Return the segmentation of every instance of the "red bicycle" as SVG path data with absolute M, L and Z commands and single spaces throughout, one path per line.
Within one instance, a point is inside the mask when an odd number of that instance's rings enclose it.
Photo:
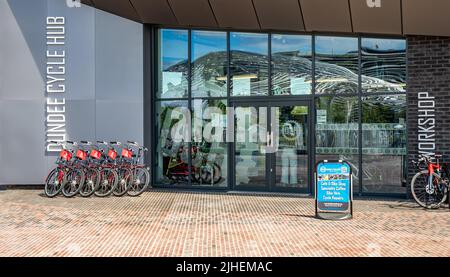
M 418 161 L 413 161 L 413 163 L 419 171 L 412 179 L 411 184 L 411 192 L 413 197 L 418 204 L 423 207 L 429 209 L 439 208 L 446 200 L 449 188 L 450 178 L 450 169 L 448 163 L 441 163 L 439 159 L 442 158 L 442 155 L 435 155 L 435 162 L 428 156 L 420 155 Z
M 122 149 L 121 156 L 122 163 L 121 166 L 122 169 L 130 169 L 132 176 L 131 182 L 126 190 L 127 195 L 135 197 L 138 196 L 148 189 L 150 181 L 150 175 L 149 171 L 147 167 L 143 162 L 143 154 L 149 150 L 145 147 L 141 146 L 136 142 L 131 141 L 127 141 L 127 145 Z
M 50 142 L 58 145 L 62 147 L 62 148 L 56 161 L 57 167 L 52 170 L 47 176 L 45 181 L 45 185 L 44 192 L 46 196 L 51 198 L 57 196 L 61 191 L 64 185 L 67 181 L 67 174 L 70 170 L 72 163 L 71 164 L 73 153 L 71 150 L 66 148 L 66 143 L 62 143 L 54 141 Z

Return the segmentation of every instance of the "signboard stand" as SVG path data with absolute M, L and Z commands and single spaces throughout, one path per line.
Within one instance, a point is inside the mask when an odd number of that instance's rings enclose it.
M 315 205 L 316 217 L 320 219 L 331 220 L 338 220 L 351 219 L 353 216 L 353 198 L 352 175 L 351 166 L 346 162 L 341 160 L 337 161 L 331 161 L 325 160 L 316 164 L 315 181 Z

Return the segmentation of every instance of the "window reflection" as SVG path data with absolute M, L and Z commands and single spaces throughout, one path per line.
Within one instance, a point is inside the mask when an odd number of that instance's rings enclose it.
M 390 193 L 405 193 L 406 189 L 400 185 L 405 183 L 406 141 L 406 95 L 385 95 L 383 96 L 372 96 L 363 98 L 362 122 L 363 134 L 362 140 L 363 144 L 363 167 L 365 174 L 363 177 L 363 192 Z
M 192 85 L 191 85 L 193 97 L 222 97 L 227 95 L 227 36 L 225 32 L 199 31 L 192 31 L 191 35 L 192 37 Z
M 315 41 L 316 59 L 315 71 L 316 85 L 316 93 L 320 94 L 327 93 L 339 94 L 340 93 L 358 93 L 358 39 L 351 37 L 334 37 L 318 36 Z
M 362 77 L 362 88 L 364 92 L 405 92 L 406 72 L 406 41 L 397 39 L 384 39 L 362 38 L 361 43 L 361 49 L 362 59 L 361 63 Z
M 353 180 L 354 190 L 357 191 L 359 180 L 359 148 L 358 144 L 359 130 L 359 104 L 358 97 L 322 96 L 316 100 L 316 158 L 317 162 L 323 160 L 345 160 L 351 165 L 354 179 Z
M 216 100 L 196 99 L 192 101 L 193 115 L 193 131 L 192 172 L 192 184 L 195 185 L 220 187 L 227 186 L 227 158 L 226 129 L 227 128 L 226 113 L 227 104 L 226 100 Z
M 243 96 L 268 95 L 268 34 L 248 33 L 236 33 L 232 32 L 230 34 L 231 62 L 230 60 L 231 92 L 232 96 Z
M 156 116 L 157 143 L 156 154 L 157 158 L 156 163 L 156 179 L 159 184 L 182 184 L 187 185 L 189 180 L 189 152 L 188 143 L 182 140 L 173 138 L 172 135 L 176 130 L 180 131 L 176 133 L 184 132 L 183 126 L 187 126 L 186 122 L 186 118 L 183 118 L 182 114 L 188 111 L 188 101 L 162 101 L 156 103 Z
M 159 58 L 158 62 L 159 72 L 157 95 L 158 98 L 180 98 L 187 97 L 188 93 L 188 30 L 183 30 L 161 29 L 159 32 Z
M 321 95 L 316 100 L 316 160 L 328 160 L 343 159 L 351 164 L 354 175 L 354 189 L 358 193 L 359 175 L 363 180 L 363 192 L 404 193 L 406 149 L 405 94 L 387 95 L 392 92 L 405 93 L 406 65 L 406 43 L 404 39 L 361 38 L 362 91 L 366 93 L 382 93 L 386 95 L 359 98 L 358 77 L 358 38 L 346 37 L 315 36 L 315 49 L 312 49 L 312 36 L 276 34 L 271 35 L 271 76 L 269 76 L 269 34 L 230 32 L 229 37 L 230 53 L 227 52 L 227 32 L 191 30 L 191 70 L 188 70 L 188 30 L 161 29 L 159 33 L 156 120 L 157 145 L 155 163 L 157 184 L 193 185 L 198 186 L 227 187 L 227 162 L 230 157 L 239 167 L 234 178 L 238 186 L 259 186 L 267 181 L 267 162 L 265 154 L 259 154 L 255 151 L 266 144 L 262 141 L 236 143 L 234 156 L 227 157 L 227 143 L 219 140 L 211 141 L 205 138 L 205 131 L 216 138 L 224 136 L 227 125 L 225 110 L 228 101 L 227 97 L 228 73 L 230 78 L 230 92 L 232 96 L 269 96 L 269 77 L 271 79 L 273 95 L 311 95 L 313 74 L 314 73 L 316 93 Z M 298 187 L 306 182 L 299 175 L 295 178 L 282 178 L 294 174 L 295 164 L 303 173 L 308 164 L 306 154 L 301 162 L 291 164 L 292 151 L 287 151 L 287 144 L 280 143 L 280 152 L 274 163 L 281 166 L 275 173 L 275 186 Z M 180 126 L 179 108 L 186 109 L 191 106 L 193 124 L 192 143 L 173 141 L 172 132 Z M 247 107 L 237 107 L 237 116 L 244 115 L 247 122 L 262 120 Z M 293 133 L 297 125 L 290 121 L 300 120 L 289 111 L 282 129 Z M 362 130 L 359 130 L 359 110 L 362 101 Z M 312 72 L 312 56 L 314 50 L 316 59 L 315 72 Z M 188 81 L 190 77 L 192 98 L 188 97 Z M 353 98 L 336 94 L 353 94 Z M 186 98 L 183 102 L 172 98 Z M 363 143 L 363 148 L 359 149 L 359 142 Z
M 312 67 L 311 54 L 312 40 L 311 36 L 285 35 L 273 35 L 271 48 L 272 50 L 272 91 L 274 95 L 295 95 L 310 94 L 312 86 Z

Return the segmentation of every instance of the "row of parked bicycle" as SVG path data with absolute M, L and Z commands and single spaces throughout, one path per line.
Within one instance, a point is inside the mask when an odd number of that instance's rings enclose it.
M 99 141 L 95 144 L 88 141 L 82 141 L 78 142 L 68 141 L 62 143 L 51 141 L 62 147 L 56 162 L 57 167 L 50 172 L 47 177 L 45 183 L 45 194 L 49 197 L 55 197 L 61 193 L 66 197 L 72 197 L 78 194 L 84 197 L 89 197 L 93 195 L 100 197 L 105 197 L 112 194 L 116 196 L 122 196 L 126 194 L 130 196 L 138 196 L 148 189 L 150 178 L 149 170 L 143 162 L 143 155 L 148 149 L 139 145 L 137 142 L 127 141 L 128 143 Z

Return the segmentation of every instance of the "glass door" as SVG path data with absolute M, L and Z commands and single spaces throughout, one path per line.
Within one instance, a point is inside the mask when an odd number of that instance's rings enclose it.
M 233 188 L 239 190 L 285 191 L 306 193 L 310 193 L 310 163 L 309 152 L 310 120 L 309 116 L 310 108 L 308 102 L 277 102 L 271 101 L 271 104 L 263 103 L 240 103 L 234 105 L 234 145 L 233 149 L 234 155 L 234 178 Z
M 310 192 L 309 187 L 309 165 L 310 161 L 309 156 L 309 111 L 310 109 L 307 103 L 281 103 L 272 105 L 272 113 L 275 113 L 274 119 L 271 124 L 271 136 L 274 140 L 274 150 L 272 154 L 271 161 L 272 166 L 271 170 L 272 174 L 272 190 L 281 191 L 291 191 L 307 193 Z
M 267 106 L 250 103 L 246 104 L 237 104 L 234 108 L 234 161 L 235 177 L 234 188 L 242 190 L 269 190 L 268 173 L 267 152 L 266 154 L 267 143 L 268 127 Z

